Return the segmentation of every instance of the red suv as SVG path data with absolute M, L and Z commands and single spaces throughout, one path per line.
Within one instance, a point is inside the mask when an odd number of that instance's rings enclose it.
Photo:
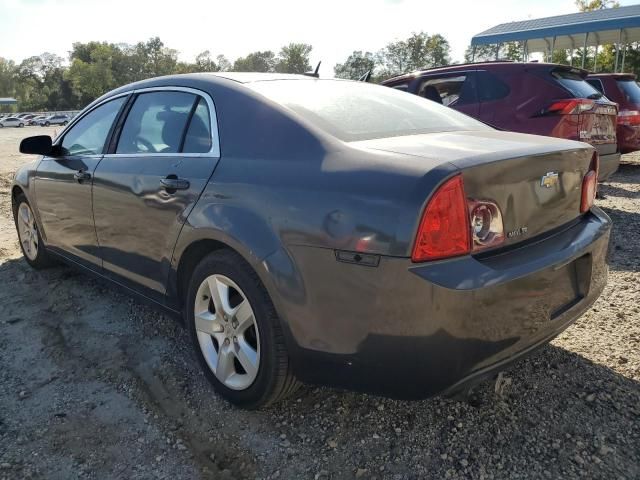
M 632 74 L 627 74 L 623 73 L 617 74 L 608 73 L 606 74 L 590 74 L 587 78 L 587 82 L 605 95 L 609 99 L 618 103 L 619 107 L 617 127 L 617 136 L 619 149 L 621 153 L 628 153 L 633 151 L 640 150 L 640 87 L 636 82 L 636 76 Z
M 583 141 L 591 144 L 597 149 L 600 159 L 599 180 L 604 180 L 617 170 L 620 158 L 616 138 L 616 126 L 617 106 L 586 81 L 587 71 L 567 66 L 543 63 L 485 62 L 442 67 L 410 73 L 386 80 L 382 84 L 390 87 L 407 91 L 453 108 L 500 129 Z

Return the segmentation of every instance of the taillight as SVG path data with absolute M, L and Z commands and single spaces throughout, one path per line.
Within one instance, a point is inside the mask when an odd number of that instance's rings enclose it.
M 417 262 L 447 258 L 463 255 L 499 245 L 504 241 L 504 233 L 502 215 L 500 209 L 494 202 L 487 200 L 474 200 L 466 198 L 461 175 L 456 175 L 440 186 L 429 201 L 425 209 L 421 220 L 412 254 L 412 261 Z
M 412 261 L 419 262 L 463 255 L 469 253 L 471 244 L 468 212 L 466 199 L 461 175 L 456 175 L 440 186 L 429 201 L 422 216 L 412 254 Z
M 640 125 L 640 111 L 636 110 L 623 110 L 618 113 L 617 122 L 620 125 L 627 125 L 631 126 Z
M 589 170 L 583 179 L 582 188 L 582 195 L 581 199 L 580 212 L 583 213 L 587 212 L 594 204 L 597 191 L 597 183 L 599 164 L 599 158 L 597 152 L 594 152 L 589 169 Z
M 579 114 L 593 109 L 595 104 L 594 100 L 584 99 L 567 99 L 563 100 L 554 101 L 550 106 L 543 110 L 542 115 L 548 115 L 553 114 L 560 115 Z

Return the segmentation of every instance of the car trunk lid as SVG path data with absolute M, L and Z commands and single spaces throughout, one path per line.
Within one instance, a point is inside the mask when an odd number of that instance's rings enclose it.
M 387 138 L 357 142 L 358 147 L 380 150 L 449 162 L 460 169 L 463 176 L 465 194 L 469 200 L 491 200 L 497 204 L 502 213 L 505 237 L 504 245 L 511 245 L 547 232 L 569 223 L 580 215 L 580 204 L 582 196 L 582 181 L 590 166 L 594 150 L 581 143 L 554 138 L 494 131 L 475 131 L 471 132 L 450 132 Z

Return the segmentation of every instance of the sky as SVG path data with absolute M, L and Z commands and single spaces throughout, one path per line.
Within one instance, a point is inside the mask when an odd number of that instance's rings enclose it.
M 221 53 L 231 60 L 257 50 L 272 50 L 277 53 L 282 46 L 290 42 L 303 42 L 313 45 L 311 64 L 322 61 L 321 76 L 333 76 L 333 65 L 344 60 L 354 49 L 375 52 L 390 42 L 408 37 L 412 32 L 425 31 L 431 34 L 440 33 L 450 42 L 453 61 L 461 61 L 473 35 L 500 23 L 577 12 L 574 0 L 458 0 L 443 2 L 424 0 L 239 0 L 98 0 L 0 0 L 0 56 L 19 62 L 27 57 L 47 52 L 54 53 L 66 59 L 73 42 L 102 41 L 133 44 L 158 35 L 167 47 L 178 50 L 180 60 L 192 61 L 198 53 L 208 49 L 214 57 Z M 622 5 L 637 4 L 639 0 L 621 0 Z

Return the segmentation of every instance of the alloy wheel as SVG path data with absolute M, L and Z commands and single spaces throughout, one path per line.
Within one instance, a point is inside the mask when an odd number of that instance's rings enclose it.
M 34 261 L 38 254 L 38 236 L 37 227 L 32 210 L 27 203 L 24 202 L 20 204 L 18 211 L 18 227 L 19 239 L 25 254 L 29 260 Z
M 260 363 L 260 340 L 258 327 L 253 310 L 247 297 L 237 284 L 224 275 L 215 274 L 208 277 L 201 283 L 196 295 L 194 309 L 195 328 L 199 345 L 207 364 L 218 380 L 227 387 L 234 390 L 244 390 L 250 387 L 257 376 Z

